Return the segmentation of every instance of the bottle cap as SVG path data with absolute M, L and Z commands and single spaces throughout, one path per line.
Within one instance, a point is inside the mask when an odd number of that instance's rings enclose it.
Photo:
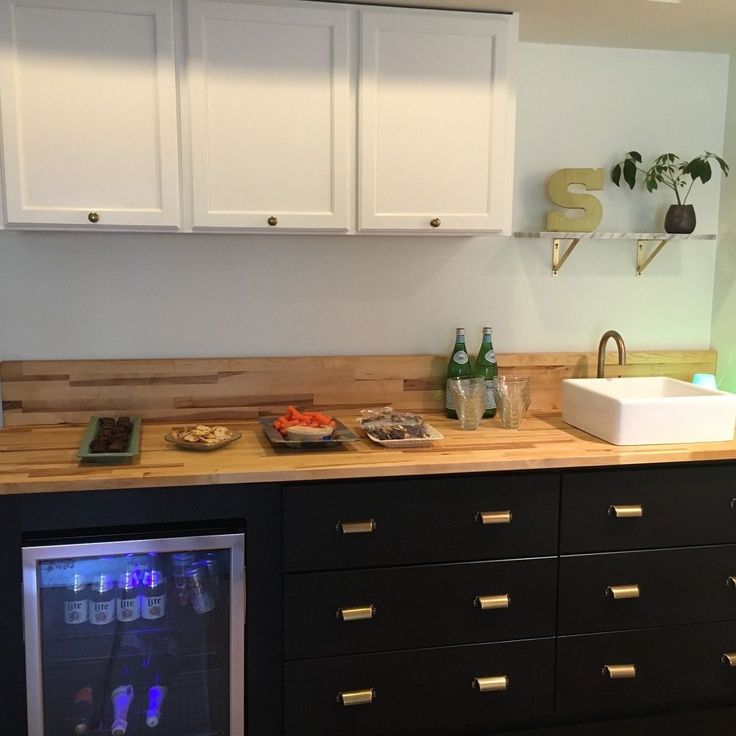
M 465 333 L 465 328 L 459 327 L 457 328 L 456 329 L 456 334 L 459 335 L 464 335 Z
M 490 327 L 483 327 L 483 334 L 492 334 L 492 328 Z

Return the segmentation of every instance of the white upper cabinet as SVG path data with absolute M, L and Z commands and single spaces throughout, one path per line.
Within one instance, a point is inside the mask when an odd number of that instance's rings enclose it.
M 189 6 L 189 89 L 191 120 L 194 226 L 272 231 L 291 230 L 348 230 L 353 209 L 349 200 L 354 190 L 351 156 L 354 138 L 354 116 L 351 102 L 349 46 L 351 11 L 343 6 L 258 5 L 192 0 Z
M 515 97 L 511 80 L 511 63 L 518 36 L 518 24 L 516 15 L 385 9 L 364 9 L 360 14 L 359 155 L 359 230 L 434 232 L 511 231 Z
M 180 219 L 178 131 L 172 0 L 0 0 L 0 89 L 6 217 L 9 226 L 139 229 L 149 227 L 178 227 Z

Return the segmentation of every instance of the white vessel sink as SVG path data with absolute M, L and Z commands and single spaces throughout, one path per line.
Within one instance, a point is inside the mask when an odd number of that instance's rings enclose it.
M 567 379 L 562 381 L 562 418 L 565 422 L 616 445 L 687 443 L 733 440 L 736 417 L 736 395 L 665 377 L 631 377 L 627 378 Z

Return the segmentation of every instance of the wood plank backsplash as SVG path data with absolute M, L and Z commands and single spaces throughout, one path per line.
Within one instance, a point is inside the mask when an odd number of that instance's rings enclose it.
M 0 364 L 0 384 L 4 426 L 46 424 L 85 423 L 92 414 L 126 414 L 181 423 L 202 420 L 242 419 L 282 412 L 288 404 L 337 411 L 346 408 L 391 405 L 404 410 L 437 411 L 443 406 L 447 356 L 417 355 L 413 356 L 352 356 L 192 359 L 88 360 L 48 361 L 7 361 Z M 533 400 L 529 411 L 540 413 L 560 412 L 560 383 L 563 378 L 596 376 L 596 355 L 592 353 L 527 353 L 498 355 L 500 373 L 530 376 Z M 659 351 L 655 352 L 629 352 L 626 367 L 608 366 L 607 375 L 663 375 L 690 381 L 697 372 L 715 373 L 716 351 Z M 607 363 L 616 364 L 616 353 L 607 354 Z

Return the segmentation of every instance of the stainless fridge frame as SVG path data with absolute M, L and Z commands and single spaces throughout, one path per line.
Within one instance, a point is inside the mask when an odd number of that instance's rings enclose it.
M 22 550 L 23 582 L 23 626 L 25 646 L 28 736 L 44 736 L 44 722 L 41 647 L 41 617 L 40 613 L 38 563 L 47 560 L 156 552 L 165 553 L 227 549 L 231 552 L 230 579 L 231 586 L 230 603 L 230 736 L 245 736 L 245 614 L 246 610 L 245 537 L 243 533 L 219 534 L 142 539 L 102 542 L 59 544 L 44 546 L 25 546 Z

